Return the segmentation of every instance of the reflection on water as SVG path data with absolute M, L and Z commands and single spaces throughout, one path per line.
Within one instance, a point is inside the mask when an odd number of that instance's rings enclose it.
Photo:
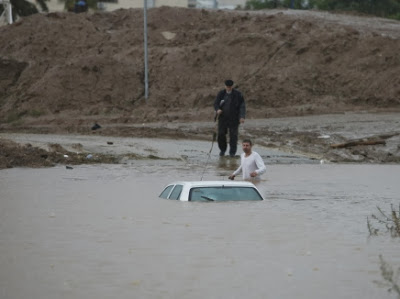
M 225 170 L 223 171 L 229 170 L 235 171 L 239 166 L 240 164 L 240 157 L 230 158 L 232 157 L 220 157 L 218 161 L 218 169 Z
M 373 281 L 383 281 L 379 268 L 379 254 L 396 265 L 400 265 L 399 241 L 384 236 L 369 239 L 365 218 L 376 211 L 376 206 L 389 209 L 391 204 L 398 205 L 400 190 L 400 165 L 268 165 L 259 188 L 267 200 L 262 202 L 188 203 L 158 199 L 158 195 L 167 183 L 177 180 L 199 180 L 205 166 L 164 160 L 158 161 L 137 161 L 124 165 L 76 166 L 71 171 L 61 167 L 46 169 L 12 169 L 0 171 L 0 298 L 158 298 L 395 298 L 387 289 Z M 224 158 L 208 164 L 205 179 L 227 179 L 227 175 L 238 166 L 239 159 Z

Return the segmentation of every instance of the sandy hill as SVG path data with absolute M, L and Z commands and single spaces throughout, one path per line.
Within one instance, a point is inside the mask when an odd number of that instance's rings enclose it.
M 63 125 L 86 121 L 131 123 L 148 121 L 187 121 L 212 119 L 212 104 L 216 94 L 226 78 L 232 78 L 243 93 L 247 102 L 249 118 L 329 113 L 352 110 L 375 111 L 400 109 L 400 22 L 375 18 L 304 11 L 265 11 L 261 12 L 217 11 L 162 7 L 148 10 L 149 80 L 150 99 L 144 100 L 143 10 L 138 9 L 120 10 L 109 13 L 82 14 L 64 13 L 37 14 L 0 29 L 0 119 L 3 127 L 45 123 Z

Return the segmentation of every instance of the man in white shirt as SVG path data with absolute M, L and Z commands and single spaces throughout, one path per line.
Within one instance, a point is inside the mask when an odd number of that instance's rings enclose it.
M 260 175 L 266 172 L 266 167 L 260 155 L 256 152 L 252 151 L 252 147 L 253 145 L 251 139 L 245 139 L 242 143 L 243 152 L 241 155 L 241 164 L 238 169 L 233 172 L 229 177 L 229 179 L 234 180 L 235 176 L 242 171 L 243 179 L 247 181 L 251 181 L 260 180 Z

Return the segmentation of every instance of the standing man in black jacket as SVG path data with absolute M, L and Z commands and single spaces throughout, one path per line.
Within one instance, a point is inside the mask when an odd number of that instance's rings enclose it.
M 216 112 L 216 116 L 218 119 L 218 144 L 220 151 L 220 156 L 224 156 L 227 149 L 227 138 L 226 136 L 229 130 L 229 156 L 234 157 L 237 150 L 238 132 L 239 124 L 244 123 L 246 111 L 245 102 L 241 92 L 233 88 L 234 81 L 230 80 L 225 80 L 225 89 L 219 92 L 214 103 L 214 108 Z

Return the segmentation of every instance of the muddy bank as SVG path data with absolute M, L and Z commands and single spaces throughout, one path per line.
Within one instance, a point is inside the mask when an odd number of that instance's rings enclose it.
M 118 163 L 118 158 L 113 155 L 96 154 L 94 155 L 77 152 L 68 151 L 59 144 L 55 143 L 48 143 L 48 150 L 34 146 L 29 143 L 25 143 L 19 144 L 8 139 L 4 139 L 0 137 L 0 169 L 19 167 L 29 167 L 33 168 L 44 167 L 52 167 L 58 165 L 72 165 L 104 163 Z M 76 144 L 76 148 L 79 149 L 82 145 Z
M 101 128 L 93 131 L 90 124 L 74 128 L 81 134 L 71 134 L 51 125 L 32 127 L 12 133 L 0 132 L 0 142 L 5 144 L 2 148 L 2 167 L 21 166 L 49 166 L 58 163 L 65 164 L 94 163 L 122 163 L 128 159 L 184 159 L 191 155 L 192 160 L 203 160 L 209 152 L 215 127 L 214 122 L 192 122 L 188 123 L 171 122 L 167 123 L 144 123 L 136 125 L 101 124 Z M 263 147 L 263 158 L 270 163 L 303 163 L 308 160 L 310 164 L 322 160 L 327 163 L 400 163 L 400 113 L 379 114 L 357 113 L 341 114 L 267 119 L 249 119 L 239 130 L 240 139 L 248 137 L 254 140 L 257 150 Z M 35 156 L 31 154 L 35 145 L 41 149 Z M 85 159 L 90 154 L 96 154 L 96 159 Z M 217 156 L 217 145 L 213 144 L 214 148 L 213 156 Z M 271 151 L 277 151 L 281 154 L 271 154 Z M 54 153 L 57 157 L 49 162 Z M 12 140 L 18 144 L 12 144 L 7 140 Z M 63 155 L 68 155 L 70 159 L 65 159 Z

